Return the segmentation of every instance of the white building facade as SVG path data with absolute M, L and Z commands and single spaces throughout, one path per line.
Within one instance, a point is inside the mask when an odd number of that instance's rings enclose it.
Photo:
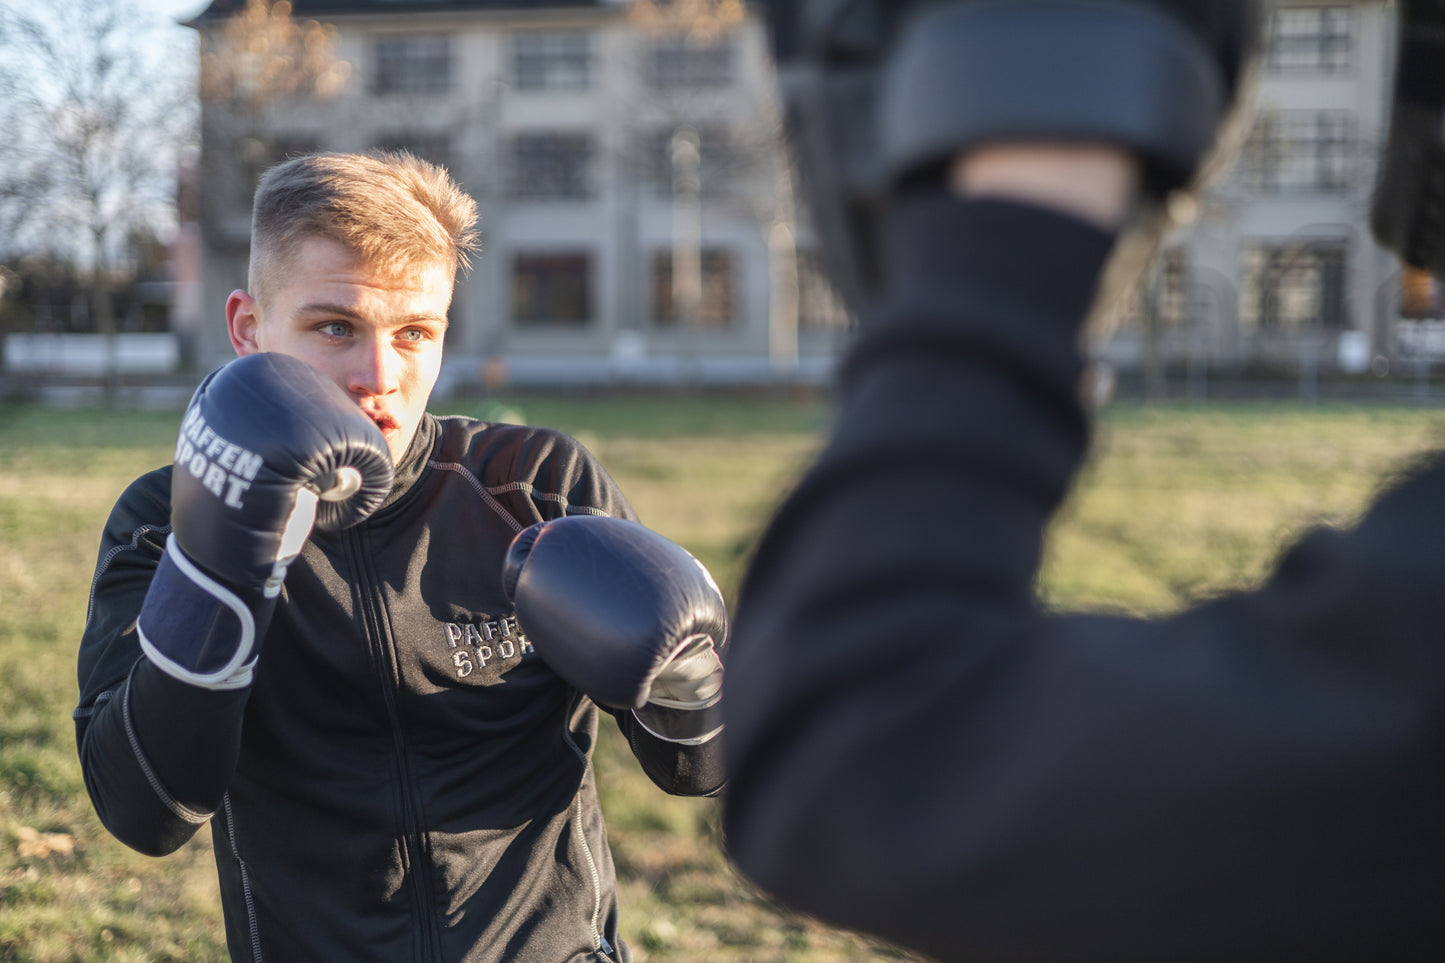
M 1376 243 L 1369 230 L 1370 203 L 1388 123 L 1395 42 L 1393 4 L 1385 2 L 1303 2 L 1284 0 L 1272 12 L 1246 144 L 1231 169 L 1202 195 L 1193 217 L 1176 229 L 1156 259 L 1128 319 L 1101 354 L 1122 368 L 1153 365 L 1211 366 L 1234 371 L 1388 372 L 1410 358 L 1408 333 L 1417 321 L 1400 318 L 1412 311 L 1401 296 L 1411 283 L 1396 258 Z
M 849 327 L 806 252 L 796 255 L 793 201 L 778 137 L 773 75 L 762 22 L 750 12 L 710 37 L 646 25 L 619 2 L 535 3 L 401 0 L 293 0 L 295 20 L 317 19 L 334 27 L 334 54 L 351 66 L 347 84 L 335 97 L 278 101 L 256 115 L 254 176 L 268 164 L 305 151 L 403 148 L 446 165 L 480 205 L 482 253 L 456 293 L 444 377 L 451 383 L 504 378 L 511 383 L 748 382 L 825 379 Z M 246 210 L 235 203 L 206 229 L 205 283 L 207 304 L 218 305 L 245 280 Z M 244 6 L 239 0 L 217 0 L 191 24 L 211 38 Z

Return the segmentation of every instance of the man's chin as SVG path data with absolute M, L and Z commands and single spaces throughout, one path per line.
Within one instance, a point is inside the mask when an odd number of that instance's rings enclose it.
M 416 431 L 406 431 L 399 427 L 382 428 L 383 437 L 386 441 L 394 463 L 400 463 L 407 450 Z

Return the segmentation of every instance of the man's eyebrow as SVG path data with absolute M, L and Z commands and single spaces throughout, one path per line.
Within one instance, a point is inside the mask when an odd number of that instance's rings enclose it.
M 351 306 L 330 302 L 309 302 L 298 308 L 298 314 L 307 316 L 320 315 L 337 315 L 358 320 L 364 320 L 363 314 Z M 400 319 L 400 324 L 406 324 L 426 322 L 446 325 L 450 322 L 448 316 L 420 313 Z
M 360 313 L 352 307 L 332 302 L 311 302 L 299 307 L 298 313 L 307 315 L 320 314 L 333 314 L 360 319 Z

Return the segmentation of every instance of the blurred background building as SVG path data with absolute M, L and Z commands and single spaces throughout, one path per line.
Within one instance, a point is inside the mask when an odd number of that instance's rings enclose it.
M 148 357 L 194 374 L 231 357 L 220 312 L 228 292 L 245 284 L 251 194 L 261 171 L 284 158 L 313 150 L 406 149 L 447 166 L 481 205 L 482 253 L 455 296 L 442 391 L 513 385 L 826 383 L 853 325 L 823 276 L 780 139 L 776 84 L 760 8 L 739 0 L 214 0 L 187 24 L 200 37 L 198 151 L 182 152 L 168 281 L 151 269 L 119 278 L 109 359 L 120 334 L 170 335 L 175 344 Z M 1281 0 L 1273 10 L 1257 93 L 1238 160 L 1184 214 L 1096 355 L 1116 380 L 1151 394 L 1208 394 L 1226 381 L 1295 379 L 1306 394 L 1324 378 L 1406 375 L 1419 384 L 1445 356 L 1445 298 L 1437 281 L 1407 269 L 1373 242 L 1367 218 L 1390 102 L 1395 6 L 1386 0 Z M 42 330 L 78 337 L 104 312 L 86 308 L 82 265 L 63 277 L 9 275 L 3 307 L 7 370 L 35 355 Z
M 1415 333 L 1423 320 L 1439 316 L 1438 286 L 1401 268 L 1397 259 L 1374 243 L 1368 222 L 1378 154 L 1387 132 L 1394 44 L 1394 4 L 1384 2 L 1302 3 L 1285 0 L 1274 9 L 1262 60 L 1260 82 L 1242 151 L 1230 170 L 1206 192 L 1158 255 L 1114 337 L 1100 352 L 1121 370 L 1139 371 L 1148 382 L 1174 368 L 1199 391 L 1210 371 L 1247 374 L 1295 371 L 1305 380 L 1320 372 L 1385 373 L 1420 359 Z

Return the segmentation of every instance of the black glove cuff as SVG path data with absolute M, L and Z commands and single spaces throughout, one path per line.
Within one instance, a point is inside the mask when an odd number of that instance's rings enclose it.
M 915 193 L 901 200 L 889 211 L 884 223 L 885 275 L 890 304 L 917 299 L 952 299 L 959 294 L 966 296 L 968 315 L 1042 317 L 1081 322 L 1094 298 L 1100 276 L 1113 248 L 1117 236 L 1076 218 L 1042 207 L 1004 200 L 964 199 L 940 191 Z
M 1035 385 L 1076 385 L 1082 364 L 1076 345 L 1079 332 L 1095 300 L 1100 279 L 1114 245 L 1114 236 L 1086 223 L 1040 207 L 993 200 L 962 200 L 943 194 L 913 196 L 890 212 L 886 225 L 889 280 L 884 300 L 864 318 L 859 338 L 846 357 L 840 375 L 845 390 L 855 390 L 866 372 L 876 373 L 900 358 L 926 359 L 966 356 L 998 368 L 1041 370 Z

